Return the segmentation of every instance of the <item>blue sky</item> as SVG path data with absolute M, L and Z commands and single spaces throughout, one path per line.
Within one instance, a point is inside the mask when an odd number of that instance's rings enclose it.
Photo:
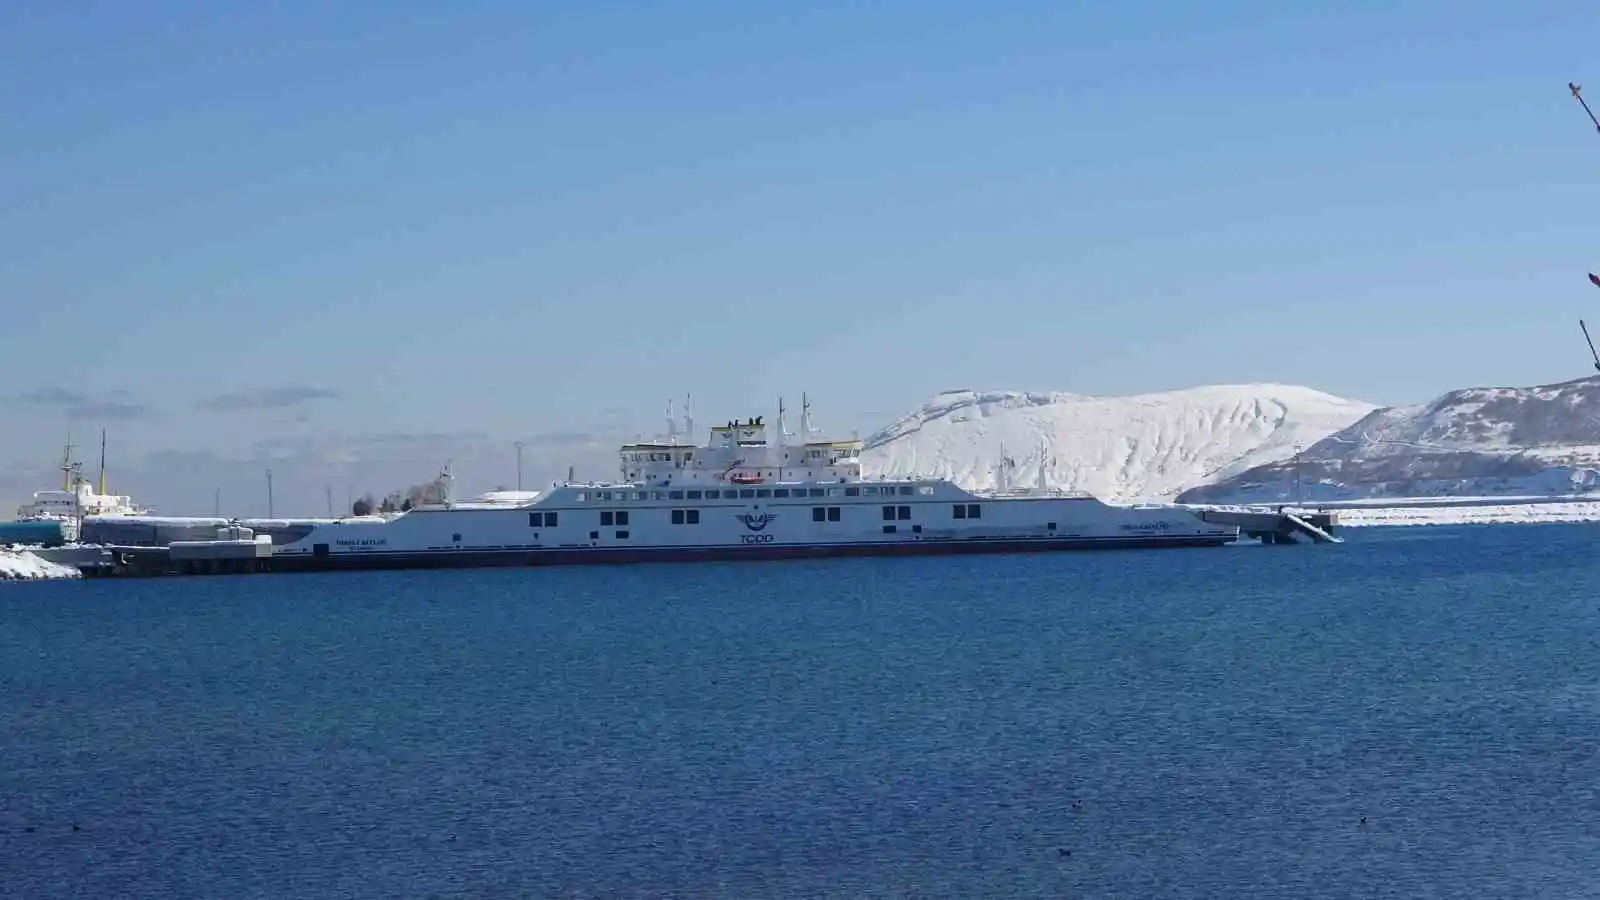
M 809 391 L 828 425 L 867 432 L 940 390 L 961 387 L 1128 393 L 1224 382 L 1289 381 L 1383 404 L 1417 402 L 1455 386 L 1555 382 L 1591 371 L 1574 319 L 1600 316 L 1600 295 L 1584 277 L 1600 267 L 1600 140 L 1564 85 L 1599 78 L 1592 7 L 1577 3 L 1112 4 L 892 2 L 806 11 L 753 3 L 289 3 L 224 11 L 196 2 L 9 4 L 1 10 L 0 371 L 5 374 L 0 500 L 20 499 L 55 458 L 64 432 L 110 429 L 130 488 L 168 508 L 210 507 L 213 486 L 252 497 L 263 459 L 278 459 L 284 504 L 321 505 L 324 482 L 375 488 L 448 454 L 507 464 L 511 439 L 530 441 L 529 480 L 630 431 L 656 428 L 666 396 L 694 393 L 701 421 L 768 412 L 777 394 Z

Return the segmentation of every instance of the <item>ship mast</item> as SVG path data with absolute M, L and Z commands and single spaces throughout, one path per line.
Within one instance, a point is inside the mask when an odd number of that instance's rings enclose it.
M 69 491 L 73 490 L 72 475 L 74 468 L 74 464 L 72 460 L 72 453 L 74 446 L 71 441 L 70 430 L 63 451 L 63 459 L 60 468 L 63 473 L 63 489 Z
M 1016 462 L 1007 452 L 1006 445 L 1002 442 L 1000 446 L 1000 458 L 996 470 L 996 476 L 997 492 L 1003 493 L 1011 490 L 1011 483 L 1012 470 L 1017 466 Z
M 100 449 L 98 493 L 103 497 L 106 493 L 106 431 L 102 428 L 102 437 Z

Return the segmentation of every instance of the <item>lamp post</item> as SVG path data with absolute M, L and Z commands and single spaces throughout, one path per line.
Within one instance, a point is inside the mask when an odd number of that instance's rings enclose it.
M 1303 505 L 1302 492 L 1302 476 L 1301 472 L 1303 445 L 1300 442 L 1296 442 L 1294 446 L 1294 452 L 1295 500 L 1296 506 Z

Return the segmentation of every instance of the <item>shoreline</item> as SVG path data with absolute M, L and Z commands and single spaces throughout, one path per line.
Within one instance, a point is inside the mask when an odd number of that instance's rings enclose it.
M 1329 509 L 1336 513 L 1338 526 L 1351 528 L 1417 526 L 1537 524 L 1547 524 L 1600 522 L 1600 500 L 1576 500 L 1490 503 L 1424 504 L 1404 506 L 1370 506 Z

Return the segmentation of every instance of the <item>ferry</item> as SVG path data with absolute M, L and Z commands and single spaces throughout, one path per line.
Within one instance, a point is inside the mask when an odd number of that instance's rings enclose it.
M 1239 528 L 1208 523 L 1186 508 L 1164 505 L 1114 506 L 1086 494 L 1002 484 L 988 492 L 969 491 L 946 479 L 868 478 L 862 475 L 860 440 L 828 440 L 812 427 L 809 402 L 803 403 L 798 440 L 784 429 L 782 401 L 773 435 L 760 416 L 709 428 L 709 440 L 696 446 L 693 416 L 686 413 L 681 435 L 669 413 L 667 436 L 620 446 L 621 480 L 612 482 L 559 482 L 531 497 L 453 502 L 449 466 L 434 483 L 438 489 L 429 500 L 393 517 L 282 525 L 271 530 L 275 570 L 471 567 L 1030 552 L 1110 548 L 1213 547 L 1236 541 Z

